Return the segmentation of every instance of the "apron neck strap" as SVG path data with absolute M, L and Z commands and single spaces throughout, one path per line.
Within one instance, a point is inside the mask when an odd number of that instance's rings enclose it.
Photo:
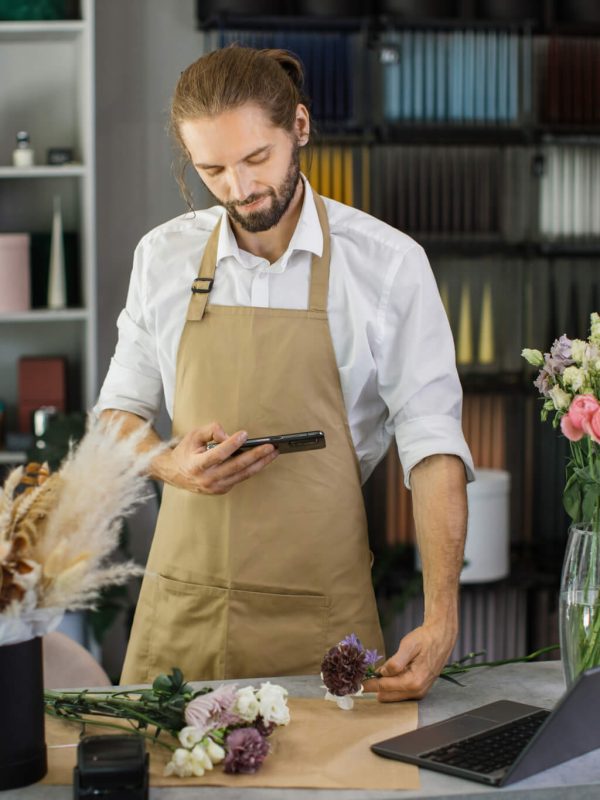
M 311 188 L 323 236 L 323 249 L 322 256 L 312 255 L 309 306 L 309 311 L 325 312 L 327 308 L 330 258 L 330 233 L 327 213 L 322 198 Z M 220 218 L 210 235 L 203 254 L 198 275 L 194 280 L 191 289 L 192 295 L 188 306 L 187 321 L 200 321 L 204 314 L 208 301 L 209 295 L 213 285 L 216 267 L 219 233 L 222 220 Z

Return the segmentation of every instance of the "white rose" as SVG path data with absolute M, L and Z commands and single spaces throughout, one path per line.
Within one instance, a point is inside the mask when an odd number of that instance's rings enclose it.
M 202 739 L 203 735 L 195 726 L 186 726 L 179 731 L 178 737 L 180 742 L 185 749 L 190 749 Z
M 563 390 L 560 386 L 556 385 L 549 391 L 549 395 L 553 402 L 555 409 L 560 411 L 568 409 L 571 402 L 571 396 Z
M 283 687 L 266 682 L 262 684 L 260 689 L 256 694 L 259 704 L 259 711 L 266 725 L 271 721 L 277 725 L 287 725 L 290 720 L 289 710 L 287 706 L 287 699 L 288 692 Z
M 192 764 L 192 755 L 189 750 L 178 748 L 174 752 L 170 762 L 165 766 L 164 774 L 168 776 L 174 773 L 181 777 L 189 777 L 194 774 Z
M 576 363 L 582 364 L 586 356 L 587 343 L 583 340 L 579 339 L 573 339 L 571 347 L 571 356 Z
M 249 686 L 238 690 L 236 693 L 236 700 L 233 708 L 233 712 L 239 715 L 243 720 L 251 722 L 255 720 L 259 712 L 259 704 L 256 698 L 255 692 L 253 687 Z
M 212 763 L 213 764 L 217 764 L 224 760 L 226 753 L 225 749 L 219 745 L 211 739 L 208 739 L 205 745 L 206 751 Z
M 213 764 L 205 748 L 202 744 L 198 744 L 191 750 L 191 758 L 193 774 L 197 776 L 202 776 L 206 770 L 213 770 Z
M 566 387 L 570 387 L 575 393 L 586 383 L 587 377 L 586 371 L 584 369 L 573 366 L 569 366 L 564 370 L 563 377 L 563 382 Z

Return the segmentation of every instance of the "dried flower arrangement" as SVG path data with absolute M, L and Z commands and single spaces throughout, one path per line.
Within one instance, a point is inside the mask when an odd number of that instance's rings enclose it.
M 108 557 L 118 545 L 121 518 L 131 512 L 139 502 L 145 482 L 144 473 L 156 451 L 139 453 L 137 448 L 146 428 L 126 437 L 120 436 L 120 424 L 90 418 L 87 433 L 75 449 L 71 451 L 56 472 L 50 473 L 47 466 L 33 463 L 11 470 L 0 493 L 0 645 L 15 643 L 44 634 L 58 625 L 65 609 L 92 608 L 103 585 L 123 583 L 144 570 L 132 562 L 108 564 Z

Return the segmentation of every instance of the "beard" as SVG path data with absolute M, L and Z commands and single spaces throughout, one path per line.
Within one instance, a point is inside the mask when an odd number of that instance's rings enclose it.
M 299 145 L 294 143 L 289 166 L 284 179 L 276 191 L 272 189 L 260 194 L 253 194 L 249 196 L 242 202 L 225 202 L 219 201 L 225 208 L 230 218 L 246 231 L 252 233 L 267 231 L 277 225 L 287 210 L 294 196 L 300 176 Z M 238 209 L 266 197 L 272 197 L 270 207 L 245 214 L 239 212 Z

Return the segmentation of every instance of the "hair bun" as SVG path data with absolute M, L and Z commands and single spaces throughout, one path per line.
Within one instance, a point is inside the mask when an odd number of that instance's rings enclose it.
M 302 93 L 304 88 L 304 69 L 301 61 L 296 55 L 286 50 L 280 49 L 266 49 L 261 52 L 275 61 L 282 67 L 297 89 L 299 93 Z

